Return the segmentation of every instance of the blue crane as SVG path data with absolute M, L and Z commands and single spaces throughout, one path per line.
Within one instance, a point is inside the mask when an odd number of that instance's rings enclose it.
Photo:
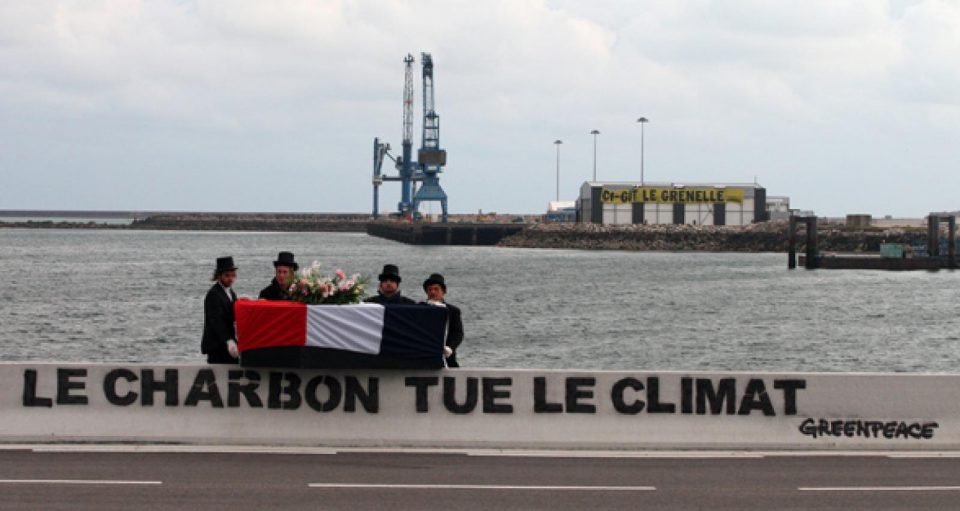
M 414 59 L 409 53 L 405 59 L 405 77 L 403 113 L 403 131 L 402 154 L 397 158 L 391 157 L 389 144 L 380 142 L 379 138 L 374 138 L 373 177 L 373 218 L 379 218 L 379 187 L 386 181 L 399 181 L 401 185 L 401 198 L 397 210 L 401 216 L 410 215 L 413 220 L 420 220 L 419 208 L 421 203 L 430 201 L 441 202 L 442 222 L 448 222 L 447 196 L 439 183 L 439 174 L 446 163 L 446 151 L 439 148 L 439 117 L 435 110 L 434 101 L 433 61 L 429 53 L 421 53 L 423 88 L 423 119 L 421 144 L 416 163 L 412 159 L 413 117 L 413 87 L 412 66 Z M 398 172 L 398 176 L 386 176 L 381 172 L 385 156 L 393 161 Z M 423 183 L 417 190 L 417 182 Z

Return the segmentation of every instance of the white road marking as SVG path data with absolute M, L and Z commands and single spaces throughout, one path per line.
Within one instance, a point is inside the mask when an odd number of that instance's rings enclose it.
M 337 453 L 335 449 L 323 448 L 298 447 L 218 446 L 167 445 L 82 445 L 65 445 L 33 446 L 31 451 L 41 453 L 189 453 L 264 454 L 313 454 L 332 455 Z
M 942 458 L 947 459 L 960 458 L 960 452 L 916 452 L 912 453 L 893 453 L 888 455 L 889 458 L 894 459 L 921 459 Z
M 893 491 L 905 492 L 908 491 L 960 491 L 960 486 L 865 486 L 863 487 L 801 487 L 797 489 L 801 491 L 846 492 L 870 492 Z
M 531 457 L 554 458 L 633 458 L 656 459 L 717 459 L 736 458 L 755 459 L 764 458 L 766 454 L 751 452 L 720 452 L 698 451 L 574 451 L 552 450 L 469 450 L 465 452 L 468 456 L 485 457 Z
M 560 486 L 538 485 L 475 485 L 453 484 L 388 484 L 366 483 L 309 483 L 309 488 L 334 489 L 393 489 L 416 490 L 517 490 L 542 491 L 656 491 L 656 487 L 650 486 Z
M 0 484 L 57 484 L 90 485 L 159 485 L 164 484 L 160 481 L 142 481 L 120 480 L 82 480 L 60 479 L 0 479 Z
M 610 458 L 699 459 L 793 457 L 883 457 L 895 459 L 960 458 L 960 450 L 950 451 L 902 451 L 812 450 L 808 451 L 774 450 L 657 450 L 607 450 L 463 448 L 382 447 L 296 446 L 193 444 L 126 444 L 68 443 L 0 443 L 0 451 L 21 450 L 31 450 L 35 452 L 101 452 L 124 453 L 210 453 L 279 454 L 440 454 L 450 455 L 577 458 Z

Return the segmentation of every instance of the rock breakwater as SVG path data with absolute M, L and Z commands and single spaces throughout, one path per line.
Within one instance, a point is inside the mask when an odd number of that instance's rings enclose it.
M 154 230 L 207 230 L 230 231 L 272 231 L 295 232 L 365 232 L 369 216 L 360 214 L 298 214 L 276 213 L 169 213 L 154 215 L 134 221 L 129 227 L 133 229 Z
M 504 247 L 602 250 L 746 252 L 783 252 L 787 250 L 788 222 L 780 221 L 753 224 L 746 226 L 642 225 L 556 224 L 541 224 L 532 226 L 519 233 L 502 240 L 499 245 Z M 881 243 L 925 244 L 927 232 L 923 229 L 908 229 L 850 228 L 840 225 L 820 224 L 818 242 L 821 252 L 878 252 Z M 804 245 L 804 232 L 801 228 L 798 237 L 801 250 Z

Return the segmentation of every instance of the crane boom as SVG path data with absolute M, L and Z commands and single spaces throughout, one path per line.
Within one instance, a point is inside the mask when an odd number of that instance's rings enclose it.
M 435 112 L 434 93 L 434 66 L 431 54 L 427 53 L 421 53 L 423 97 L 423 118 L 421 146 L 418 152 L 418 162 L 422 175 L 422 186 L 414 196 L 413 206 L 414 216 L 418 215 L 419 203 L 426 201 L 441 202 L 442 219 L 445 223 L 448 219 L 447 204 L 447 196 L 439 183 L 439 174 L 446 163 L 446 151 L 441 149 L 439 143 L 439 115 Z
M 402 156 L 397 166 L 400 177 L 401 187 L 401 199 L 398 205 L 399 212 L 405 215 L 413 210 L 412 199 L 412 181 L 415 168 L 412 158 L 413 122 L 413 104 L 414 98 L 412 66 L 414 62 L 413 56 L 409 54 L 404 58 L 405 70 L 405 83 L 404 87 Z

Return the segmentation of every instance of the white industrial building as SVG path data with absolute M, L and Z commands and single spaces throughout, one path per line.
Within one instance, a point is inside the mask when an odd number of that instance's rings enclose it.
M 543 219 L 548 222 L 575 222 L 577 217 L 576 201 L 549 201 L 547 212 Z
M 680 224 L 703 225 L 744 225 L 768 220 L 766 190 L 757 184 L 688 183 L 636 182 L 586 182 L 581 186 L 577 204 L 577 217 L 580 222 L 610 225 L 615 224 Z
M 766 201 L 767 219 L 770 220 L 788 220 L 790 217 L 790 201 L 789 197 L 783 196 L 768 196 Z

